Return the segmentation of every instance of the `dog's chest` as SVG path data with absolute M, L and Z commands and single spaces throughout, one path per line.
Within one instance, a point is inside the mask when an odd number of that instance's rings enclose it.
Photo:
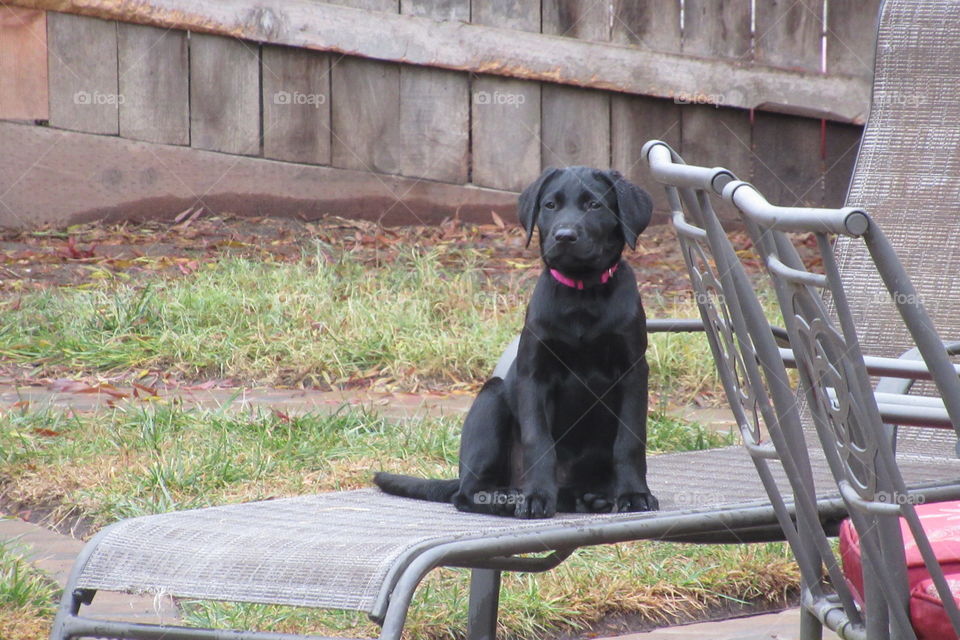
M 538 349 L 532 373 L 537 382 L 560 398 L 580 397 L 583 393 L 588 397 L 608 392 L 631 368 L 631 361 L 637 352 L 625 335 L 613 334 L 600 339 L 573 344 L 561 341 L 543 341 Z

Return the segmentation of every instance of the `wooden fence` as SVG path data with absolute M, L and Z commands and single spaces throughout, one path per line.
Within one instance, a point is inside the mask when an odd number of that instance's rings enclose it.
M 616 168 L 637 182 L 648 183 L 638 153 L 646 139 L 664 138 L 693 163 L 727 166 L 782 204 L 837 205 L 842 202 L 868 104 L 877 0 L 602 0 L 334 0 L 196 2 L 192 0 L 17 0 L 0 8 L 0 120 L 0 220 L 2 227 L 105 216 L 172 216 L 193 205 L 248 214 L 357 215 L 394 223 L 436 220 L 450 214 L 489 221 L 489 211 L 512 212 L 515 193 L 547 166 L 577 164 Z M 663 210 L 659 188 L 647 183 Z

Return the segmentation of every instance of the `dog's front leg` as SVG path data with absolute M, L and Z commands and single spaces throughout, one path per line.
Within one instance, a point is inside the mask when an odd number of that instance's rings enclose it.
M 648 396 L 648 365 L 644 357 L 621 382 L 625 386 L 619 415 L 620 421 L 615 440 L 613 455 L 614 471 L 613 488 L 614 510 L 620 512 L 657 510 L 659 506 L 657 499 L 651 494 L 646 481 L 646 428 Z
M 555 515 L 557 506 L 556 455 L 556 447 L 545 411 L 544 403 L 534 382 L 528 380 L 518 385 L 519 421 L 522 470 L 519 480 L 520 498 L 516 506 L 515 516 L 522 518 L 547 518 Z

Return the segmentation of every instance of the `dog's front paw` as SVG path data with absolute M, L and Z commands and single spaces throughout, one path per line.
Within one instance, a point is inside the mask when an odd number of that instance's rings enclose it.
M 614 503 L 607 494 L 590 492 L 585 492 L 576 497 L 576 512 L 581 513 L 610 513 L 613 509 Z
M 654 511 L 659 509 L 659 500 L 648 491 L 642 492 L 635 492 L 621 493 L 617 498 L 615 512 L 629 512 Z
M 516 517 L 521 518 L 549 518 L 555 515 L 557 508 L 557 496 L 556 491 L 532 490 L 524 490 L 521 495 L 522 499 L 517 502 L 515 513 Z

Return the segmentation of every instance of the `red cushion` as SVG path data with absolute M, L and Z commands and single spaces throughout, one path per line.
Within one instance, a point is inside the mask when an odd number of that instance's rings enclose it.
M 956 574 L 960 580 L 960 500 L 919 505 L 915 508 L 936 556 L 945 573 Z M 860 555 L 859 537 L 850 520 L 845 520 L 840 527 L 840 552 L 844 575 L 855 599 L 862 605 L 864 601 L 863 594 L 862 562 Z M 911 588 L 930 577 L 906 521 L 901 517 L 900 524 L 905 546 L 905 554 L 908 571 L 908 581 Z
M 917 640 L 957 640 L 957 635 L 952 626 L 932 579 L 928 578 L 917 583 L 911 591 L 910 604 L 910 613 L 912 625 L 917 635 Z M 945 576 L 951 589 L 955 601 L 960 600 L 960 574 L 954 573 Z

